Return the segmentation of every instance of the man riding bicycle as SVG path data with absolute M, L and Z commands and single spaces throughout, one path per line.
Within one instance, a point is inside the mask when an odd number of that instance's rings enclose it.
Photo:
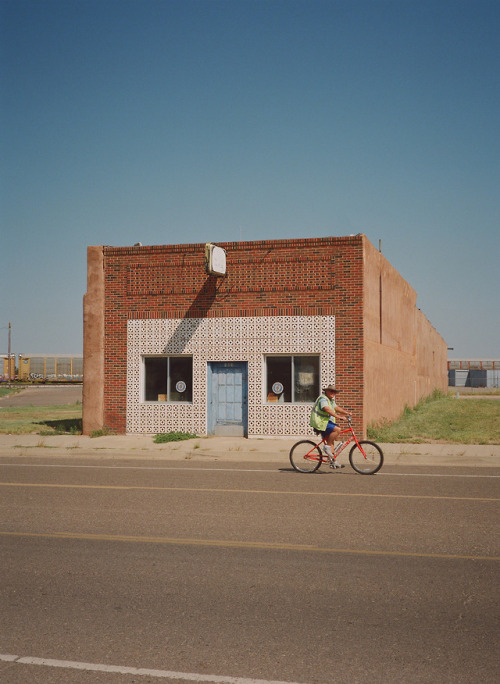
M 326 442 L 323 448 L 325 454 L 332 459 L 335 460 L 332 448 L 342 429 L 337 424 L 337 415 L 343 419 L 351 415 L 348 411 L 338 406 L 335 401 L 335 396 L 338 391 L 333 385 L 330 385 L 323 389 L 323 393 L 317 399 L 311 411 L 310 424 L 318 434 L 320 433 Z

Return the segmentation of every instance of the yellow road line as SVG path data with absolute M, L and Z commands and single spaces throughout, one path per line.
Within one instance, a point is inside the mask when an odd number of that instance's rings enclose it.
M 0 532 L 0 537 L 19 537 L 95 541 L 101 541 L 135 543 L 144 543 L 170 545 L 199 546 L 210 547 L 266 550 L 311 552 L 318 553 L 345 554 L 369 556 L 404 557 L 467 560 L 473 560 L 500 561 L 500 556 L 492 556 L 430 553 L 357 549 L 333 548 L 320 547 L 309 545 L 273 542 L 262 542 L 231 540 L 197 539 L 187 538 L 151 537 L 119 535 L 77 533 L 44 533 Z
M 257 494 L 304 496 L 381 498 L 404 499 L 450 500 L 455 501 L 499 502 L 500 498 L 478 497 L 442 496 L 420 495 L 394 494 L 361 493 L 335 492 L 286 491 L 270 490 L 227 489 L 215 488 L 160 487 L 156 486 L 114 485 L 91 485 L 69 484 L 37 483 L 0 482 L 0 486 L 5 487 L 61 488 L 128 491 L 126 490 L 151 491 L 169 491 L 173 492 L 218 493 Z

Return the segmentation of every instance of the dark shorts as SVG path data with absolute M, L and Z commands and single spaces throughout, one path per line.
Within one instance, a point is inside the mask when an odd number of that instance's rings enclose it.
M 337 423 L 329 422 L 326 427 L 325 431 L 321 432 L 322 437 L 326 439 L 337 426 Z

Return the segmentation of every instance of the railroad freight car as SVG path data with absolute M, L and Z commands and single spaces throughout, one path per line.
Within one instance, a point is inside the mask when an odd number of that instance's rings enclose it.
M 1 354 L 0 357 L 1 362 L 0 369 L 0 381 L 7 381 L 14 380 L 16 376 L 15 369 L 15 355 L 11 354 L 10 357 L 6 353 L 5 355 Z M 11 366 L 9 370 L 9 365 Z M 10 365 L 9 363 L 10 359 Z
M 19 354 L 18 365 L 18 377 L 20 381 L 37 382 L 83 382 L 83 355 L 61 355 L 55 356 L 40 354 Z

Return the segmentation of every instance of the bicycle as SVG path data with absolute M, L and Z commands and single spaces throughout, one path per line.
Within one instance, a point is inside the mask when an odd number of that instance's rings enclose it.
M 302 440 L 298 442 L 291 448 L 289 456 L 292 467 L 298 472 L 305 473 L 312 473 L 318 470 L 323 463 L 328 463 L 331 468 L 338 468 L 336 460 L 339 455 L 351 442 L 355 442 L 349 453 L 349 461 L 352 468 L 359 474 L 373 474 L 379 471 L 383 464 L 384 459 L 382 449 L 376 443 L 365 440 L 358 440 L 353 429 L 351 419 L 347 418 L 348 427 L 339 434 L 350 433 L 349 437 L 338 444 L 333 453 L 334 458 L 322 453 L 321 447 L 327 442 L 323 439 L 317 443 L 311 440 Z

